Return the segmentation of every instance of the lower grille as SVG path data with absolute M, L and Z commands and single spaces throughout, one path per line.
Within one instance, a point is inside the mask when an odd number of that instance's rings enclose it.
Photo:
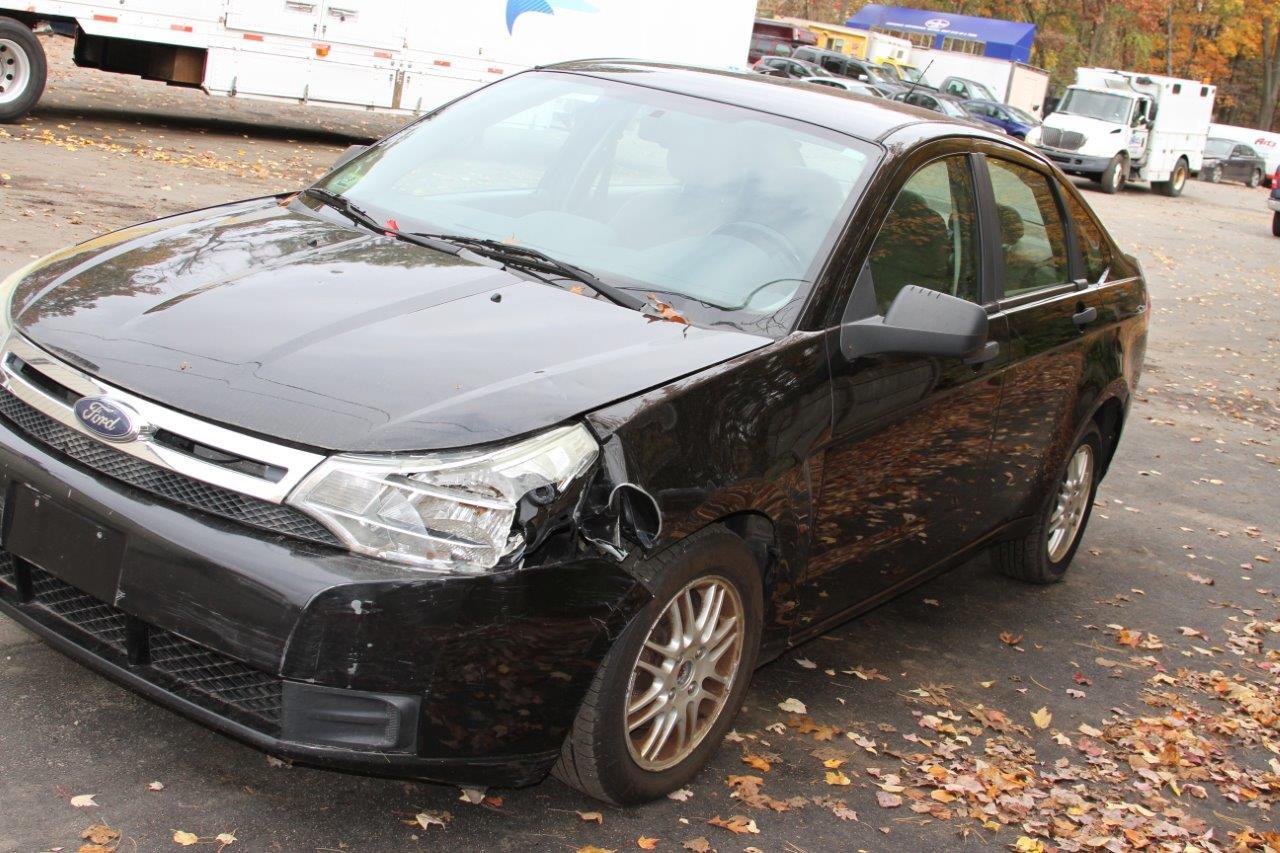
M 206 708 L 268 734 L 278 735 L 282 710 L 282 680 L 173 633 L 143 623 L 26 562 L 14 559 L 6 552 L 0 550 L 0 572 L 7 570 L 10 586 L 22 587 L 17 578 L 21 574 L 31 593 L 28 600 L 18 605 L 71 641 L 84 646 L 86 636 L 100 644 L 94 651 L 153 683 Z
M 7 552 L 0 551 L 0 584 L 6 585 L 10 587 L 16 587 L 16 574 L 13 560 Z
M 341 546 L 340 542 L 334 534 L 315 519 L 293 508 L 276 504 L 206 483 L 150 464 L 92 439 L 43 414 L 5 390 L 0 389 L 0 414 L 26 435 L 64 454 L 84 466 L 154 495 L 181 505 L 282 535 L 332 546 Z
M 1085 138 L 1083 134 L 1079 132 L 1050 127 L 1042 127 L 1042 133 L 1041 142 L 1046 146 L 1063 150 L 1077 150 L 1084 144 Z

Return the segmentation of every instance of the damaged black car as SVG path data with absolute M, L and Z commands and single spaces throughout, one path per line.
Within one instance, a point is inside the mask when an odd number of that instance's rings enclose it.
M 5 278 L 0 315 L 0 610 L 71 657 L 167 707 L 263 750 L 316 766 L 472 785 L 530 785 L 548 774 L 612 803 L 638 803 L 682 787 L 719 747 L 759 664 L 983 550 L 1011 577 L 1042 584 L 1062 579 L 1083 534 L 1096 488 L 1114 453 L 1143 363 L 1149 303 L 1139 265 L 1117 247 L 1076 189 L 1039 155 L 1007 137 L 898 104 L 746 74 L 621 62 L 584 62 L 527 71 L 444 106 L 373 146 L 351 152 L 311 188 L 155 220 L 61 250 Z

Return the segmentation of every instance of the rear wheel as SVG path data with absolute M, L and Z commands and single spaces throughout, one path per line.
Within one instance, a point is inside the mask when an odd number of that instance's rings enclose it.
M 632 621 L 603 660 L 553 770 L 555 777 L 589 795 L 620 806 L 648 801 L 677 789 L 695 776 L 719 746 L 743 700 L 756 661 L 762 621 L 763 596 L 758 564 L 744 541 L 723 528 L 708 528 L 655 557 L 660 585 L 653 599 Z
M 1124 184 L 1127 170 L 1127 162 L 1123 155 L 1117 154 L 1111 160 L 1101 176 L 1099 181 L 1102 192 L 1109 194 L 1113 194 L 1121 190 Z
M 1273 213 L 1272 226 L 1272 230 L 1273 236 L 1280 237 L 1280 212 Z
M 44 90 L 47 72 L 47 61 L 41 44 L 28 26 L 9 18 L 0 18 L 0 122 L 12 122 L 22 117 L 36 104 Z
M 1033 528 L 1025 537 L 998 544 L 992 552 L 994 564 L 1004 574 L 1030 583 L 1043 584 L 1058 582 L 1063 578 L 1078 547 L 1089 518 L 1096 489 L 1102 449 L 1101 435 L 1096 425 L 1091 425 L 1069 455 L 1052 491 L 1043 505 Z
M 1189 168 L 1186 160 L 1180 159 L 1175 166 L 1169 180 L 1154 183 L 1154 186 L 1159 193 L 1171 197 L 1180 196 L 1185 186 L 1189 172 Z
M 1251 188 L 1256 188 L 1261 185 L 1263 178 L 1263 173 L 1261 169 L 1255 169 L 1251 173 L 1248 182 L 1248 186 Z

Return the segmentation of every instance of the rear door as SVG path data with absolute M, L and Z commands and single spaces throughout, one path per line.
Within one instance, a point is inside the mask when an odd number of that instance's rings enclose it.
M 1027 155 L 993 145 L 984 160 L 995 215 L 1000 224 L 995 247 L 999 310 L 1008 319 L 1010 358 L 993 446 L 993 459 L 998 467 L 1003 515 L 1013 518 L 1033 513 L 1047 483 L 1057 471 L 1075 438 L 1076 428 L 1095 381 L 1091 350 L 1120 320 L 1115 293 L 1098 284 L 1105 279 L 1106 269 L 1086 265 L 1075 248 L 1076 235 L 1065 194 L 1052 170 Z

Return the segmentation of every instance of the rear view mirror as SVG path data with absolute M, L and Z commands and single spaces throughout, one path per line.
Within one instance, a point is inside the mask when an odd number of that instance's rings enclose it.
M 848 359 L 877 354 L 900 353 L 960 358 L 978 355 L 987 347 L 988 325 L 987 313 L 981 306 L 953 296 L 913 285 L 906 285 L 896 296 L 885 315 L 868 318 L 844 324 L 841 334 L 841 350 Z
M 341 167 L 368 149 L 368 145 L 351 145 L 342 153 L 332 165 L 331 170 L 335 170 Z

